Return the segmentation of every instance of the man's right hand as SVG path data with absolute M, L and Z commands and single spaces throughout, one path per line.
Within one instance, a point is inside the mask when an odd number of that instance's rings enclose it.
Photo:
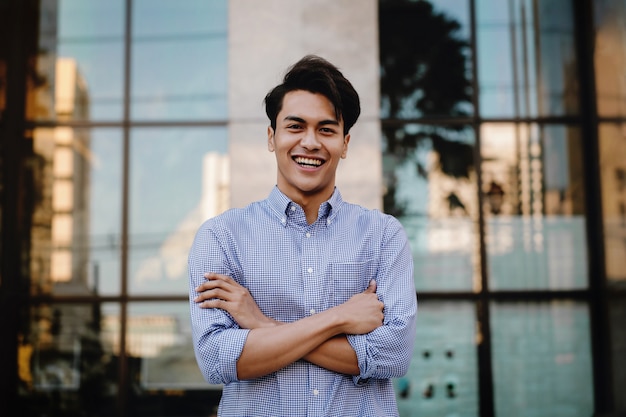
M 369 286 L 364 292 L 354 295 L 346 302 L 338 306 L 334 307 L 346 321 L 343 329 L 345 334 L 363 334 L 368 333 L 379 327 L 383 324 L 384 314 L 384 305 L 378 298 L 376 291 L 376 282 L 371 280 Z

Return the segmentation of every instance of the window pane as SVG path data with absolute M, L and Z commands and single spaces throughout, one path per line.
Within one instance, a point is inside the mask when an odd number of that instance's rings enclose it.
M 609 319 L 611 335 L 611 344 L 612 356 L 611 368 L 613 391 L 613 396 L 615 403 L 615 411 L 622 414 L 626 412 L 626 397 L 624 394 L 624 388 L 626 385 L 626 332 L 624 332 L 624 323 L 626 323 L 626 299 L 617 297 L 609 301 Z
M 435 2 L 406 0 L 402 1 L 379 0 L 379 11 L 381 79 L 381 117 L 387 118 L 411 119 L 430 116 L 467 116 L 473 113 L 471 86 L 472 82 L 471 69 L 469 2 L 464 0 L 439 0 Z
M 27 109 L 28 118 L 32 120 L 120 120 L 123 113 L 123 78 L 124 2 L 120 0 L 86 2 L 81 0 L 47 1 L 42 0 L 40 6 L 41 10 L 40 21 L 39 54 L 37 58 L 37 75 L 33 86 L 34 94 L 29 97 Z
M 384 149 L 383 164 L 386 193 L 384 197 L 384 211 L 394 215 L 403 223 L 410 240 L 415 262 L 415 282 L 417 290 L 467 290 L 478 289 L 480 284 L 477 219 L 478 215 L 477 189 L 474 171 L 474 131 L 466 126 L 431 126 L 411 124 L 402 127 L 388 126 L 383 128 Z
M 419 309 L 419 332 L 409 370 L 405 376 L 394 381 L 400 417 L 437 417 L 444 416 L 473 417 L 478 416 L 478 390 L 475 313 L 473 304 L 464 302 L 451 303 L 421 302 Z
M 511 50 L 512 40 L 508 2 L 500 1 L 484 1 L 477 0 L 477 46 L 478 76 L 480 97 L 480 112 L 483 117 L 500 117 L 513 115 L 516 111 L 514 69 Z
M 36 128 L 33 137 L 32 175 L 35 198 L 31 231 L 30 274 L 31 273 L 31 294 L 80 295 L 101 294 L 118 294 L 120 289 L 121 189 L 122 180 L 121 155 L 122 150 L 121 133 L 118 129 L 73 129 L 68 127 Z
M 626 123 L 620 124 L 612 124 L 606 123 L 599 126 L 599 144 L 602 202 L 605 245 L 605 265 L 607 278 L 610 284 L 626 286 Z
M 494 389 L 496 417 L 546 416 L 563 417 L 585 417 L 593 415 L 593 382 L 589 330 L 590 326 L 587 306 L 581 303 L 565 302 L 546 303 L 493 303 L 491 316 Z
M 595 79 L 597 95 L 597 106 L 599 114 L 606 117 L 617 116 L 626 116 L 626 79 L 624 75 L 626 64 L 626 3 L 622 0 L 593 1 L 595 25 L 595 42 L 594 55 L 596 79 Z
M 578 92 L 578 81 L 574 40 L 573 12 L 570 0 L 535 1 L 531 0 L 514 0 L 505 2 L 500 0 L 477 0 L 477 53 L 479 73 L 480 101 L 480 111 L 482 117 L 525 117 L 571 115 L 579 113 Z
M 130 209 L 129 244 L 130 292 L 187 295 L 187 256 L 194 236 L 201 222 L 225 210 L 229 203 L 229 166 L 227 154 L 226 128 L 146 128 L 132 130 L 131 135 L 130 160 Z
M 115 345 L 115 339 L 119 340 L 119 334 L 114 331 L 119 328 L 119 310 L 116 305 L 106 304 L 44 304 L 30 307 L 30 319 L 27 333 L 20 334 L 18 346 L 18 357 L 20 388 L 20 415 L 31 416 L 62 415 L 116 415 L 115 409 L 118 377 L 118 366 L 115 359 L 119 356 L 119 345 Z
M 587 247 L 583 188 L 584 172 L 582 164 L 580 134 L 577 128 L 558 125 L 540 126 L 532 124 L 486 124 L 481 127 L 482 185 L 484 208 L 489 284 L 491 289 L 564 289 L 587 288 Z
M 216 1 L 190 0 L 179 2 L 164 0 L 135 0 L 133 5 L 132 66 L 131 89 L 131 117 L 136 120 L 153 120 L 157 119 L 176 120 L 225 119 L 227 115 L 227 0 Z
M 130 416 L 205 416 L 214 415 L 215 409 L 221 395 L 221 385 L 210 385 L 203 379 L 196 361 L 192 344 L 188 301 L 165 303 L 133 303 L 129 305 L 129 311 L 126 354 L 131 358 L 129 363 L 135 395 L 130 398 Z

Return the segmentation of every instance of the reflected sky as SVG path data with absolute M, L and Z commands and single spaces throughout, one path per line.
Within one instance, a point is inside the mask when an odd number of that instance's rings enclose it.
M 159 0 L 139 1 L 133 3 L 132 61 L 131 92 L 131 118 L 136 119 L 172 119 L 181 120 L 204 119 L 227 119 L 227 57 L 226 53 L 227 15 L 227 2 L 208 2 L 201 0 L 178 2 Z
M 141 120 L 225 120 L 227 116 L 226 94 L 227 64 L 227 1 L 214 1 L 190 0 L 183 2 L 156 0 L 144 1 L 133 1 L 132 16 L 130 82 L 131 118 Z M 42 2 L 43 14 L 40 25 L 40 42 L 42 53 L 39 58 L 39 73 L 47 82 L 37 104 L 52 107 L 48 102 L 54 94 L 54 62 L 46 56 L 70 58 L 77 60 L 79 72 L 85 81 L 89 97 L 89 120 L 121 120 L 124 114 L 124 75 L 125 2 L 121 0 L 86 2 L 78 0 L 64 0 L 57 2 Z M 53 113 L 45 112 L 33 116 L 39 119 L 54 118 Z
M 67 57 L 77 59 L 79 71 L 85 79 L 90 98 L 91 119 L 111 120 L 120 119 L 123 114 L 123 56 L 125 8 L 123 0 L 88 2 L 77 0 L 63 0 L 58 3 L 58 27 L 58 40 L 57 51 L 58 57 Z M 53 37 L 54 33 L 48 34 Z
M 187 289 L 187 255 L 197 228 L 206 219 L 203 210 L 203 201 L 208 198 L 208 189 L 214 185 L 205 183 L 206 157 L 210 154 L 227 155 L 227 142 L 226 127 L 218 128 L 138 128 L 131 131 L 130 214 L 129 229 L 130 289 L 143 293 L 181 293 Z

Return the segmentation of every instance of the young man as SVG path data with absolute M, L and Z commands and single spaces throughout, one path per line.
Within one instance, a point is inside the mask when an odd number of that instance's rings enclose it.
M 399 222 L 391 216 L 345 202 L 335 187 L 335 175 L 339 161 L 347 155 L 350 132 L 360 113 L 359 97 L 351 84 L 334 65 L 317 56 L 306 56 L 289 69 L 282 83 L 269 92 L 265 99 L 268 118 L 268 149 L 276 155 L 278 179 L 268 198 L 241 209 L 233 209 L 204 223 L 198 231 L 189 256 L 190 298 L 194 348 L 199 366 L 207 382 L 224 384 L 218 415 L 225 416 L 394 416 L 398 414 L 391 378 L 405 375 L 412 356 L 417 305 L 413 279 L 412 255 L 406 236 Z

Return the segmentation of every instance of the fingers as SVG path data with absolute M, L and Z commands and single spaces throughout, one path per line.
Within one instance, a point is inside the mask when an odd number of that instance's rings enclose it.
M 227 301 L 230 301 L 230 292 L 222 290 L 221 288 L 215 288 L 211 289 L 206 289 L 200 292 L 194 300 L 197 304 L 207 300 L 216 299 Z
M 202 300 L 200 300 L 196 299 L 199 307 L 202 308 L 215 308 L 226 309 L 226 301 L 221 299 L 213 298 L 212 299 Z
M 228 276 L 214 273 L 208 273 L 203 276 L 207 280 L 194 289 L 199 295 L 193 300 L 197 303 L 206 302 L 206 300 L 217 299 L 228 300 L 233 289 L 233 285 L 234 281 Z
M 205 281 L 197 287 L 195 289 L 196 292 L 200 292 L 219 287 L 224 288 L 228 288 L 228 286 L 233 284 L 234 281 L 228 276 L 214 273 L 206 273 L 204 275 Z
M 212 280 L 227 282 L 233 282 L 232 278 L 230 276 L 211 272 L 204 274 L 204 277 L 207 281 Z
M 375 293 L 376 291 L 376 282 L 373 278 L 372 281 L 371 279 L 367 288 L 364 292 L 365 293 Z

